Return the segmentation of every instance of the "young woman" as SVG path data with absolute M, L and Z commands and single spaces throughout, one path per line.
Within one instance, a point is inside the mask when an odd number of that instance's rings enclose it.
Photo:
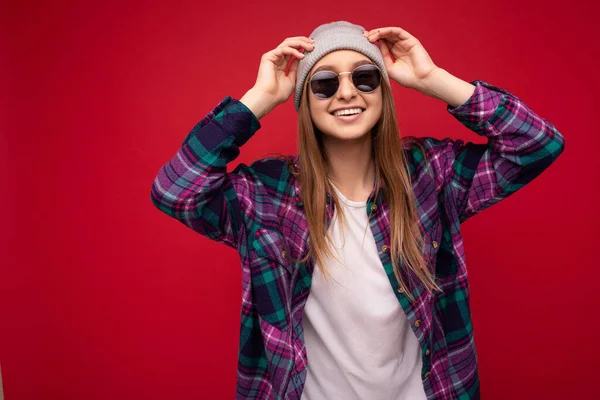
M 515 95 L 482 81 L 466 82 L 437 67 L 419 41 L 402 28 L 390 27 L 370 30 L 342 21 L 319 26 L 309 37 L 290 37 L 262 56 L 256 83 L 239 101 L 228 96 L 191 130 L 177 154 L 161 168 L 151 190 L 155 206 L 204 236 L 238 249 L 241 258 L 243 287 L 237 390 L 237 399 L 479 399 L 479 381 L 469 305 L 469 293 L 460 223 L 520 189 L 547 168 L 564 151 L 564 138 L 551 123 L 535 114 Z M 391 80 L 446 103 L 447 111 L 473 132 L 488 139 L 486 146 L 449 139 L 400 137 L 390 87 Z M 293 95 L 298 115 L 299 155 L 265 158 L 248 165 L 240 164 L 229 174 L 225 168 L 260 127 L 259 119 Z

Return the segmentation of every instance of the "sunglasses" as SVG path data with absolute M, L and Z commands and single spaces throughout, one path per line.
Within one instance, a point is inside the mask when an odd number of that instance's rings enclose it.
M 378 67 L 372 64 L 366 64 L 358 67 L 351 72 L 342 72 L 338 74 L 331 71 L 320 71 L 314 74 L 310 80 L 310 87 L 315 96 L 321 99 L 326 99 L 332 97 L 337 91 L 339 87 L 339 75 L 344 74 L 351 74 L 352 81 L 357 90 L 363 93 L 370 93 L 376 90 L 381 82 L 381 73 Z

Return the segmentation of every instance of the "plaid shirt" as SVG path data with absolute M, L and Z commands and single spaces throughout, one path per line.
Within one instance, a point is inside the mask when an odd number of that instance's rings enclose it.
M 250 110 L 237 100 L 227 97 L 192 129 L 173 158 L 160 169 L 151 189 L 152 202 L 161 210 L 200 234 L 239 250 L 242 270 L 241 325 L 236 399 L 300 399 L 307 374 L 308 363 L 301 317 L 310 291 L 314 263 L 311 258 L 306 263 L 293 262 L 307 255 L 309 234 L 298 182 L 293 172 L 302 166 L 297 156 L 290 156 L 291 162 L 270 156 L 248 165 L 240 164 L 228 174 L 225 167 L 239 155 L 239 147 L 245 144 L 261 126 Z M 412 302 L 400 291 L 392 269 L 390 254 L 389 210 L 382 194 L 375 198 L 374 189 L 368 199 L 365 212 L 373 212 L 369 221 L 383 267 L 387 273 L 390 284 L 421 346 L 423 363 L 422 380 L 428 399 L 479 399 L 480 386 L 469 301 L 469 290 L 460 223 L 517 191 L 547 168 L 564 150 L 564 138 L 550 122 L 538 116 L 518 98 L 507 91 L 478 80 L 473 95 L 463 104 L 446 110 L 474 133 L 488 138 L 485 145 L 448 139 L 404 137 L 403 150 L 407 156 L 421 229 L 424 234 L 424 255 L 444 292 L 429 294 L 415 276 L 403 272 L 409 289 L 416 300 Z M 333 198 L 327 193 L 327 225 L 331 222 L 334 211 Z M 430 167 L 426 169 L 423 154 L 413 141 L 419 141 L 425 148 Z

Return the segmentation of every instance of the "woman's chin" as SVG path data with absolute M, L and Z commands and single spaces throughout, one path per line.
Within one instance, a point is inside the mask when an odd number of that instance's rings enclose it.
M 363 126 L 332 126 L 331 128 L 323 132 L 325 137 L 329 139 L 342 140 L 352 140 L 359 139 L 367 135 L 370 130 Z

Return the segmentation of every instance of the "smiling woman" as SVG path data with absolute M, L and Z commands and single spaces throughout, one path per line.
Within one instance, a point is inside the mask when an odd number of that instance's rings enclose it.
M 347 140 L 362 138 L 363 147 L 360 151 L 366 151 L 369 155 L 371 141 L 370 132 L 381 116 L 382 104 L 382 93 L 380 88 L 381 76 L 379 69 L 374 65 L 363 54 L 350 50 L 337 50 L 325 56 L 313 67 L 314 71 L 309 74 L 308 86 L 311 90 L 305 90 L 311 119 L 320 133 L 325 134 L 324 140 L 329 137 Z M 371 173 L 367 185 L 370 189 L 373 184 Z M 336 67 L 328 66 L 324 69 L 325 64 L 336 62 Z M 334 73 L 331 69 L 335 71 L 352 71 Z M 325 152 L 328 147 L 324 142 Z
M 264 399 L 317 400 L 345 398 L 418 399 L 480 399 L 480 387 L 469 302 L 469 290 L 460 225 L 464 221 L 519 190 L 552 164 L 564 149 L 564 139 L 553 124 L 534 113 L 524 102 L 507 91 L 480 80 L 465 82 L 435 65 L 419 41 L 402 27 L 387 27 L 366 31 L 360 26 L 343 21 L 321 25 L 309 35 L 286 38 L 278 47 L 262 55 L 256 83 L 239 101 L 228 96 L 192 129 L 177 154 L 161 168 L 150 192 L 155 206 L 202 235 L 239 250 L 242 267 L 242 314 L 237 386 L 237 399 Z M 473 132 L 488 139 L 486 144 L 465 143 L 461 140 L 408 137 L 400 137 L 391 90 L 391 81 L 444 101 L 448 112 Z M 293 95 L 298 117 L 299 155 L 261 159 L 248 166 L 240 163 L 230 174 L 225 168 L 260 127 L 259 119 Z

